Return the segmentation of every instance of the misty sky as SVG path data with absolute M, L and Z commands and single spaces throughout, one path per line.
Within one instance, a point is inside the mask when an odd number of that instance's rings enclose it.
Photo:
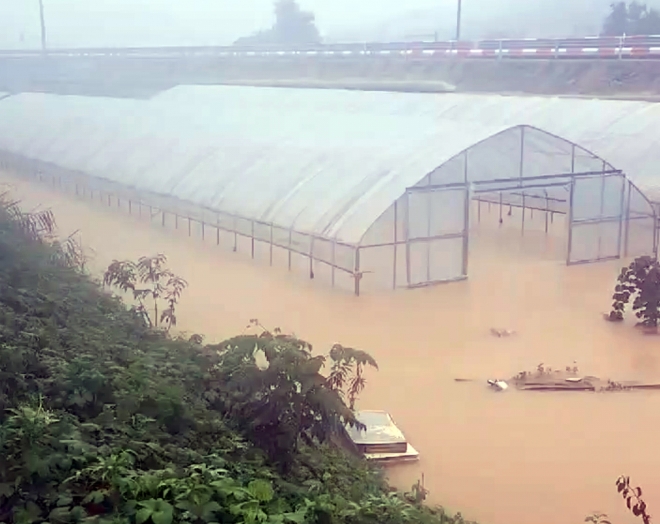
M 49 42 L 52 47 L 67 47 L 230 44 L 237 38 L 272 24 L 272 0 L 118 0 L 43 0 L 45 5 Z M 454 32 L 456 0 L 298 0 L 303 8 L 315 12 L 320 31 L 327 39 L 373 40 L 402 39 L 438 31 L 441 38 L 450 38 Z M 541 36 L 565 36 L 597 33 L 612 0 L 463 0 L 463 32 L 466 38 Z M 0 48 L 39 47 L 39 25 L 38 0 L 0 0 Z

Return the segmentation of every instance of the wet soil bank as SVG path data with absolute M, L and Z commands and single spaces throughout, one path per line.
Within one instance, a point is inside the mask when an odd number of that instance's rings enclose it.
M 159 91 L 180 84 L 224 84 L 297 86 L 407 91 L 466 92 L 611 97 L 655 100 L 660 91 L 660 61 L 638 60 L 541 60 L 507 59 L 500 60 L 468 59 L 459 60 L 443 59 L 436 60 L 395 57 L 345 58 L 328 57 L 268 58 L 251 57 L 239 59 L 199 57 L 171 58 L 70 57 L 34 57 L 30 58 L 0 58 L 0 91 L 18 92 L 31 91 L 107 96 L 148 97 Z

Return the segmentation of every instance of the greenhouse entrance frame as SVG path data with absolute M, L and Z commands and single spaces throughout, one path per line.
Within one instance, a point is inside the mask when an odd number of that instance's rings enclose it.
M 411 288 L 422 287 L 437 283 L 457 281 L 467 278 L 470 204 L 471 203 L 470 188 L 468 184 L 447 184 L 443 185 L 418 186 L 406 188 L 405 201 L 404 231 L 406 275 L 407 287 Z M 439 206 L 448 205 L 457 201 L 461 203 L 463 216 L 462 223 L 453 231 L 434 231 L 433 220 L 433 213 Z M 460 274 L 448 278 L 436 277 L 433 269 L 443 265 L 443 261 L 436 260 L 440 257 L 448 258 L 447 253 L 452 253 L 451 246 L 448 250 L 442 249 L 458 239 L 461 245 Z M 422 206 L 416 205 L 423 202 L 426 212 L 426 217 L 418 216 Z M 425 262 L 420 264 L 421 259 Z
M 567 214 L 566 265 L 573 265 L 618 259 L 629 256 L 628 241 L 630 224 L 637 219 L 657 221 L 655 215 L 636 212 L 631 203 L 632 197 L 639 196 L 652 207 L 646 198 L 621 170 L 611 169 L 605 162 L 602 170 L 576 173 L 561 173 L 546 175 L 415 186 L 407 188 L 405 194 L 404 238 L 407 287 L 413 288 L 463 280 L 468 276 L 471 201 L 479 199 L 479 195 L 498 193 L 502 203 L 502 195 L 514 195 L 522 197 L 522 204 L 505 203 L 526 209 L 526 198 L 547 202 L 545 206 L 536 204 L 533 208 L 542 212 Z M 460 226 L 449 233 L 433 234 L 432 215 L 437 206 L 455 204 L 458 199 L 463 209 Z M 457 240 L 461 240 L 460 259 L 460 272 L 444 278 L 432 278 L 435 265 L 455 265 L 455 246 L 450 245 Z M 417 214 L 421 202 L 427 210 L 425 231 L 420 235 Z M 566 200 L 549 197 L 548 191 L 566 190 Z M 426 258 L 424 271 L 416 272 L 411 269 L 420 258 Z M 659 235 L 653 234 L 653 254 L 657 256 Z M 550 201 L 564 202 L 564 211 L 550 205 Z M 522 225 L 524 230 L 525 213 L 523 212 Z

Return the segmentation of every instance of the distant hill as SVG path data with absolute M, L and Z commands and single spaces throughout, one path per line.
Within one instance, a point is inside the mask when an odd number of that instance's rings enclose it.
M 603 18 L 609 13 L 611 0 L 573 0 L 564 4 L 561 9 L 557 8 L 558 1 L 541 0 L 536 3 L 524 3 L 517 0 L 501 0 L 497 2 L 476 2 L 472 0 L 463 0 L 462 38 L 474 40 L 489 38 L 540 38 L 597 35 L 601 31 Z M 456 18 L 456 1 L 429 9 L 407 10 L 385 22 L 333 29 L 327 28 L 326 41 L 350 40 L 367 41 L 381 41 L 410 40 L 422 38 L 431 39 L 436 31 L 438 38 L 444 40 L 453 38 L 455 34 Z M 647 5 L 660 8 L 660 0 L 651 0 Z

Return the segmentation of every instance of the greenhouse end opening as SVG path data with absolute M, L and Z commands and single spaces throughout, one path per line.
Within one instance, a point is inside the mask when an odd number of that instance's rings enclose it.
M 652 121 L 655 117 L 645 102 L 585 101 L 528 97 L 387 93 L 224 86 L 178 86 L 146 100 L 117 99 L 26 93 L 0 99 L 0 169 L 23 176 L 35 177 L 59 189 L 169 229 L 308 276 L 359 295 L 362 291 L 418 287 L 468 278 L 475 245 L 487 238 L 496 245 L 503 232 L 515 229 L 522 243 L 536 234 L 562 237 L 551 257 L 570 265 L 657 253 L 657 209 L 628 176 L 632 155 L 622 153 L 631 137 L 618 128 L 633 109 Z M 568 114 L 580 119 L 565 123 Z

